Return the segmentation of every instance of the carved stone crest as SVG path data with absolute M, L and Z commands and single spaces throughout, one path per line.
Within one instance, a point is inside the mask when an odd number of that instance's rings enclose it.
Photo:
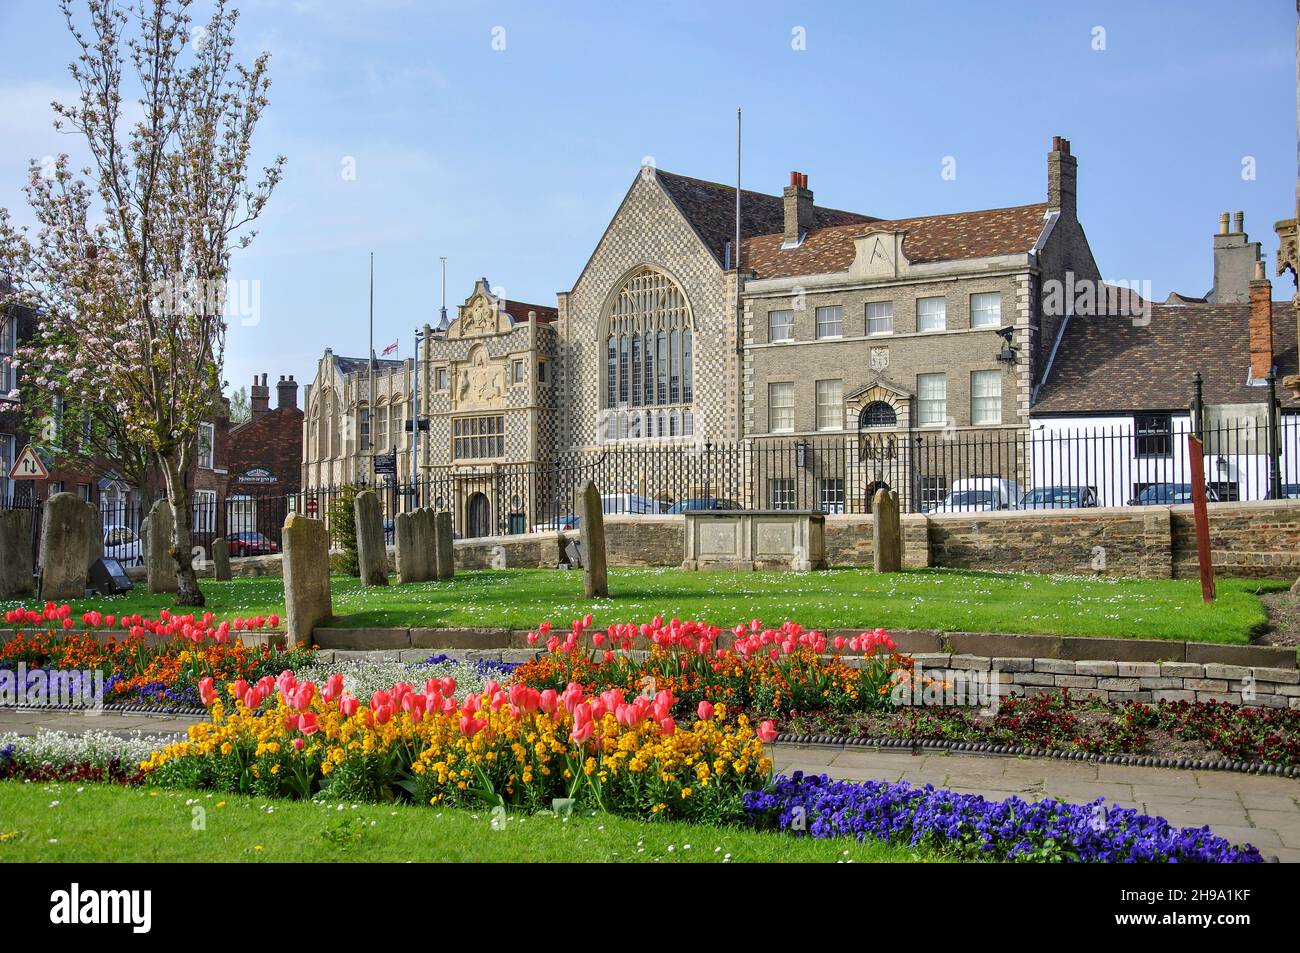
M 504 365 L 488 358 L 486 352 L 481 348 L 477 348 L 471 355 L 469 363 L 457 372 L 456 398 L 459 406 L 481 406 L 495 403 L 504 397 L 506 386 Z
M 886 347 L 872 347 L 870 350 L 870 366 L 873 371 L 882 371 L 888 368 L 889 364 L 889 349 Z

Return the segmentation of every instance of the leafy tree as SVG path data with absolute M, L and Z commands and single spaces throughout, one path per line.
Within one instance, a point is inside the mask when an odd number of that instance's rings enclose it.
M 354 510 L 355 499 L 359 491 L 354 485 L 344 485 L 339 490 L 330 504 L 328 511 L 328 521 L 332 546 L 336 551 L 332 566 L 336 571 L 359 578 L 360 572 Z
M 176 525 L 170 553 L 175 562 L 179 605 L 205 604 L 192 563 L 188 472 L 196 451 L 198 426 L 218 399 L 225 337 L 225 305 L 232 250 L 246 246 L 255 234 L 249 227 L 261 214 L 282 173 L 283 155 L 257 175 L 250 175 L 251 138 L 268 101 L 267 53 L 245 66 L 232 60 L 237 14 L 225 0 L 214 0 L 212 18 L 196 30 L 188 13 L 193 0 L 142 0 L 124 7 L 110 0 L 85 0 L 84 23 L 73 14 L 73 0 L 61 0 L 63 14 L 81 53 L 69 68 L 80 97 L 72 104 L 54 103 L 58 128 L 84 137 L 92 162 L 77 173 L 65 154 L 49 164 L 33 163 L 26 193 L 39 226 L 35 237 L 11 225 L 8 214 L 0 209 L 0 271 L 12 274 L 19 296 L 40 309 L 38 334 L 18 353 L 27 385 L 52 392 L 65 387 L 64 399 L 84 406 L 97 405 L 120 420 L 128 442 L 146 448 L 162 474 Z
M 247 387 L 243 386 L 233 393 L 230 399 L 229 412 L 229 418 L 232 425 L 241 424 L 251 419 L 251 402 Z

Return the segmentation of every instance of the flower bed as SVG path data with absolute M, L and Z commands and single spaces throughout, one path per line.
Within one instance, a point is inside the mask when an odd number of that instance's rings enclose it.
M 37 672 L 102 673 L 105 704 L 133 704 L 172 709 L 201 707 L 197 685 L 205 676 L 224 681 L 240 678 L 255 679 L 309 663 L 312 653 L 304 648 L 281 650 L 268 645 L 248 647 L 234 633 L 278 625 L 277 617 L 217 621 L 211 614 L 175 616 L 165 610 L 154 620 L 137 615 L 118 617 L 87 611 L 80 621 L 90 628 L 120 630 L 122 635 L 106 638 L 65 631 L 75 626 L 68 607 L 47 603 L 43 611 L 18 609 L 5 613 L 7 623 L 24 626 L 48 626 L 45 632 L 21 633 L 0 646 L 0 670 L 25 668 L 29 684 L 37 683 Z
M 1136 810 L 1104 806 L 1102 798 L 1088 805 L 1073 805 L 1051 799 L 1030 803 L 1015 797 L 1002 801 L 987 801 L 981 796 L 880 781 L 848 782 L 798 773 L 780 779 L 769 789 L 746 794 L 745 807 L 753 823 L 816 838 L 851 837 L 931 849 L 966 859 L 1051 862 L 1164 862 L 1261 863 L 1259 850 L 1250 845 L 1236 846 L 1204 828 L 1175 828 L 1162 818 L 1140 814 Z
M 286 672 L 277 679 L 234 683 L 222 691 L 205 679 L 199 690 L 213 711 L 212 721 L 191 728 L 187 740 L 153 753 L 141 766 L 152 783 L 304 799 L 316 796 L 344 800 L 413 800 L 418 803 L 465 805 L 501 804 L 529 810 L 551 809 L 556 799 L 630 816 L 729 821 L 742 819 L 741 793 L 768 781 L 772 769 L 759 732 L 771 739 L 770 725 L 756 731 L 745 716 L 730 717 L 722 705 L 703 711 L 689 728 L 679 729 L 670 713 L 677 700 L 668 691 L 629 699 L 617 688 L 593 696 L 574 683 L 561 692 L 491 682 L 458 700 L 452 678 L 429 679 L 421 692 L 402 682 L 373 695 L 368 706 L 344 690 L 342 676 L 332 676 L 321 689 Z
M 921 707 L 892 709 L 858 715 L 829 711 L 800 714 L 781 721 L 781 731 L 792 736 L 819 736 L 968 742 L 1100 755 L 1117 754 L 1151 754 L 1174 760 L 1230 760 L 1282 766 L 1300 766 L 1300 710 L 1252 708 L 1213 702 L 1171 702 L 1114 704 L 1073 696 L 1067 690 L 1022 698 L 1003 697 L 995 714 L 987 716 L 969 707 Z
M 34 781 L 79 781 L 90 780 L 135 783 L 143 778 L 139 763 L 171 738 L 135 733 L 125 738 L 106 731 L 71 733 L 59 731 L 42 731 L 34 735 L 0 734 L 0 779 L 14 779 Z
M 851 639 L 826 637 L 790 621 L 777 628 L 765 627 L 757 620 L 732 630 L 732 645 L 720 648 L 721 629 L 701 622 L 656 619 L 646 624 L 619 624 L 592 631 L 589 617 L 574 622 L 563 638 L 544 625 L 527 637 L 531 645 L 544 641 L 546 653 L 514 671 L 514 681 L 533 687 L 558 689 L 574 681 L 593 692 L 617 687 L 629 692 L 666 689 L 679 697 L 686 712 L 702 701 L 722 702 L 759 718 L 820 709 L 842 712 L 874 710 L 889 705 L 889 692 L 897 680 L 910 680 L 911 659 L 897 654 L 895 644 L 882 629 L 863 633 Z M 835 653 L 847 648 L 863 653 L 855 667 Z M 637 645 L 649 645 L 648 653 L 626 654 Z

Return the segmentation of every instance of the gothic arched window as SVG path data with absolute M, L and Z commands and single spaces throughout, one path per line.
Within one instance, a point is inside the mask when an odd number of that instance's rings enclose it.
M 694 383 L 691 314 L 685 294 L 673 280 L 662 272 L 647 267 L 639 269 L 628 276 L 613 298 L 605 325 L 605 374 L 603 397 L 605 409 L 619 409 L 692 404 Z M 680 414 L 669 428 L 669 436 L 681 435 L 682 425 Z M 651 436 L 652 427 L 646 426 L 644 436 Z

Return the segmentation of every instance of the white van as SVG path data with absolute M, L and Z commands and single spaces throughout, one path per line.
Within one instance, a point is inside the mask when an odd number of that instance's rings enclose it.
M 931 508 L 928 512 L 978 512 L 1014 509 L 1022 496 L 1020 486 L 1014 481 L 990 477 L 977 477 L 955 481 L 950 491 L 943 501 Z

